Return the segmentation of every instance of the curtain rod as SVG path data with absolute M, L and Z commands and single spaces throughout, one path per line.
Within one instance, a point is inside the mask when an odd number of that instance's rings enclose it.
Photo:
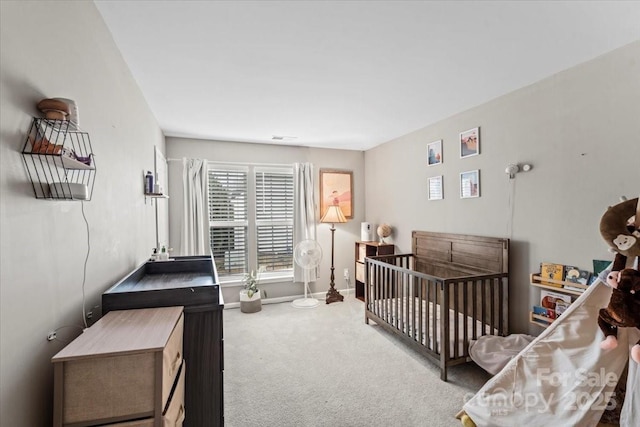
M 241 162 L 233 162 L 219 161 L 215 161 L 205 160 L 209 163 L 214 163 L 232 165 L 238 165 L 261 166 L 291 166 L 295 163 L 282 164 L 276 163 L 263 163 Z M 168 158 L 167 161 L 175 162 L 176 161 L 182 161 L 183 159 L 172 158 Z

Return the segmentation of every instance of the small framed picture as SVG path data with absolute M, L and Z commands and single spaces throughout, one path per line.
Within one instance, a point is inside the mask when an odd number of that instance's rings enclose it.
M 441 174 L 440 176 L 436 176 L 428 178 L 428 200 L 443 200 L 443 177 Z
M 428 165 L 431 166 L 441 164 L 443 160 L 442 155 L 442 140 L 439 140 L 428 144 L 427 148 L 428 154 Z
M 479 170 L 473 170 L 460 173 L 460 198 L 471 198 L 480 197 L 480 189 Z
M 463 158 L 478 155 L 480 152 L 480 138 L 479 127 L 474 128 L 460 133 L 460 157 Z

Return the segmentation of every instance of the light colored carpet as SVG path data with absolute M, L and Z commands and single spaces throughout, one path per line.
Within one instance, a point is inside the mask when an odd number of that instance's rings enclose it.
M 225 424 L 230 427 L 270 426 L 461 426 L 460 422 L 454 418 L 466 399 L 474 394 L 490 376 L 472 363 L 449 368 L 449 383 L 441 382 L 439 370 L 431 360 L 419 354 L 373 323 L 364 324 L 364 304 L 350 295 L 344 302 L 327 305 L 322 302 L 316 309 L 297 309 L 286 303 L 264 305 L 261 313 L 245 314 L 238 309 L 224 310 L 225 369 L 224 374 L 224 394 Z

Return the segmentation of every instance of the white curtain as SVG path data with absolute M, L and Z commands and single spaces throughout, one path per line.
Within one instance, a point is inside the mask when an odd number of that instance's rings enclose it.
M 294 210 L 294 247 L 300 242 L 307 239 L 316 240 L 316 214 L 314 184 L 314 169 L 312 163 L 295 163 L 294 168 L 295 191 Z M 304 270 L 294 262 L 294 282 L 304 282 Z M 316 281 L 318 278 L 318 268 L 309 271 L 308 276 L 308 281 Z
M 199 159 L 189 159 L 183 158 L 183 208 L 181 242 L 181 254 L 185 256 L 192 255 L 200 255 L 209 254 L 210 250 L 208 242 L 208 207 L 207 196 L 208 190 L 207 167 L 207 161 Z

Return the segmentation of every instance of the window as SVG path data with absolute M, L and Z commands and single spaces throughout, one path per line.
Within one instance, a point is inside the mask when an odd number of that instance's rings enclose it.
M 219 277 L 243 273 L 247 271 L 248 258 L 247 245 L 248 219 L 247 189 L 248 183 L 246 170 L 233 170 L 209 169 L 209 199 L 210 243 Z
M 215 259 L 218 274 L 222 281 L 237 280 L 246 272 L 262 267 L 266 269 L 266 276 L 276 276 L 291 275 L 293 270 L 293 231 L 294 189 L 292 168 L 268 168 L 253 166 L 240 167 L 217 165 L 209 165 L 209 200 L 210 240 L 212 253 Z
M 256 170 L 255 179 L 257 262 L 258 267 L 264 266 L 267 271 L 292 270 L 293 266 L 293 220 L 294 200 L 293 177 L 292 170 L 287 173 L 274 170 L 269 171 L 261 170 Z

